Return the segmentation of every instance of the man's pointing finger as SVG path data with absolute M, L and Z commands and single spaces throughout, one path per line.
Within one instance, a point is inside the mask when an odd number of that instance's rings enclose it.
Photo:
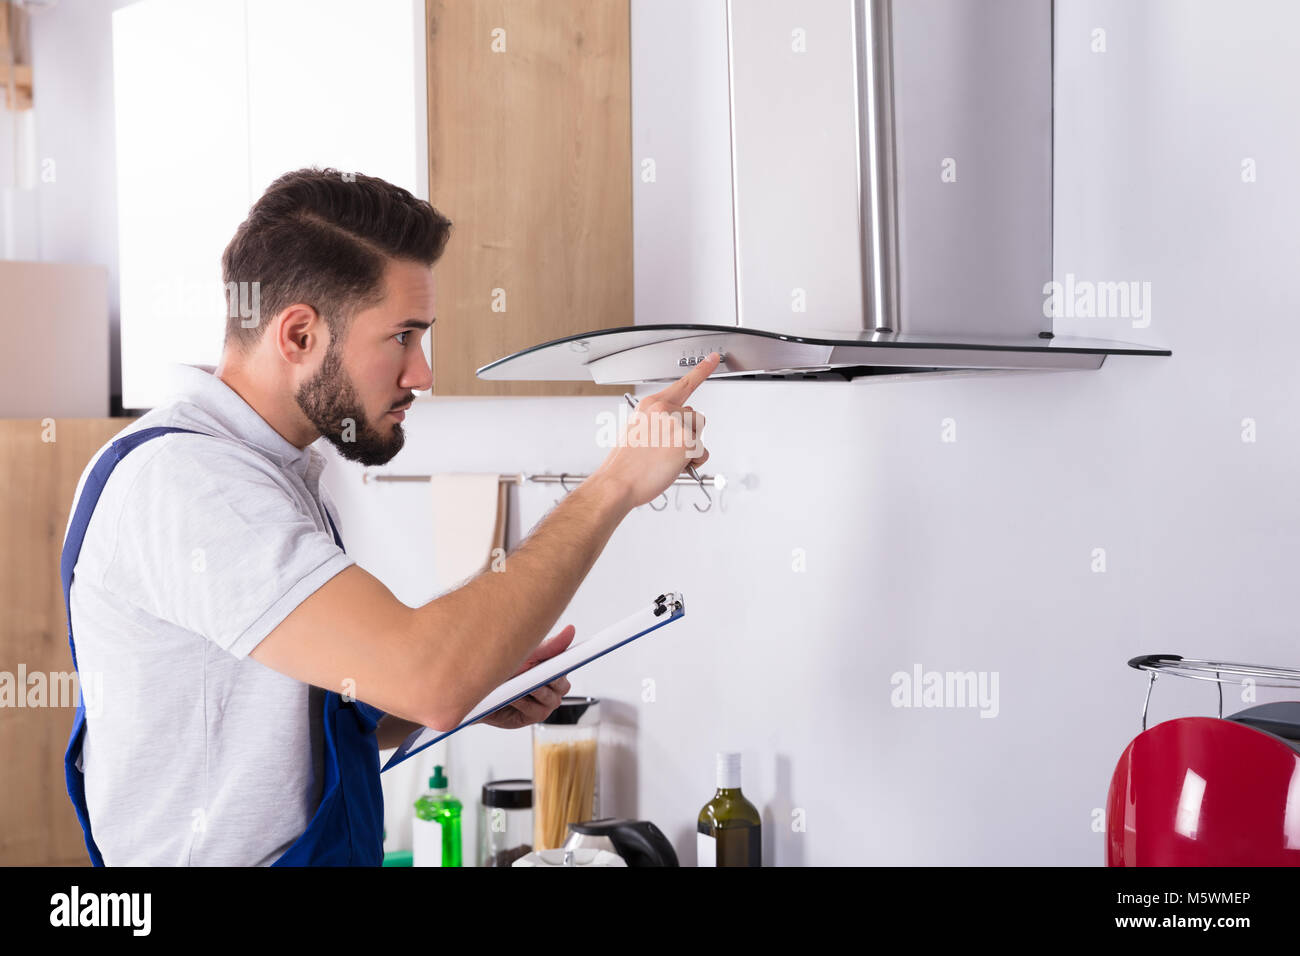
M 718 352 L 711 352 L 707 357 L 693 368 L 684 376 L 657 393 L 657 397 L 677 405 L 684 404 L 696 388 L 718 367 L 721 357 Z

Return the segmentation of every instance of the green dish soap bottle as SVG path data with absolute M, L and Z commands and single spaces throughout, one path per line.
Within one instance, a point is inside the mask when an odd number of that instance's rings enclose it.
M 430 791 L 421 796 L 415 803 L 415 818 L 413 822 L 413 866 L 462 867 L 461 817 L 462 803 L 447 792 L 447 781 L 442 765 L 435 765 L 433 775 L 429 779 Z

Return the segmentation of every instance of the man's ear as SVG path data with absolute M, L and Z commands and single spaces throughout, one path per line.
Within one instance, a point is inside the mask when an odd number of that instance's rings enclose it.
M 326 354 L 330 344 L 330 331 L 328 325 L 313 306 L 302 303 L 296 303 L 283 309 L 272 321 L 272 325 L 268 332 L 275 335 L 277 349 L 285 360 L 297 364 L 308 361 L 314 349 L 320 348 L 319 354 Z

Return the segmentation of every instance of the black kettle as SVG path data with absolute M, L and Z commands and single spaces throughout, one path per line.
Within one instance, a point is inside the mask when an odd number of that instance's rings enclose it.
M 671 844 L 662 832 L 652 822 L 613 818 L 568 824 L 569 836 L 564 845 L 563 850 L 591 849 L 605 850 L 618 856 L 630 867 L 653 866 L 679 867 L 678 858 Z

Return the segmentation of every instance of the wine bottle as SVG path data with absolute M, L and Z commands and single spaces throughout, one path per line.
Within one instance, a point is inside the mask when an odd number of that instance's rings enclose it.
M 741 753 L 721 752 L 717 754 L 717 789 L 713 797 L 701 810 L 697 822 L 697 866 L 761 866 L 761 819 L 756 807 L 746 799 L 741 790 Z

